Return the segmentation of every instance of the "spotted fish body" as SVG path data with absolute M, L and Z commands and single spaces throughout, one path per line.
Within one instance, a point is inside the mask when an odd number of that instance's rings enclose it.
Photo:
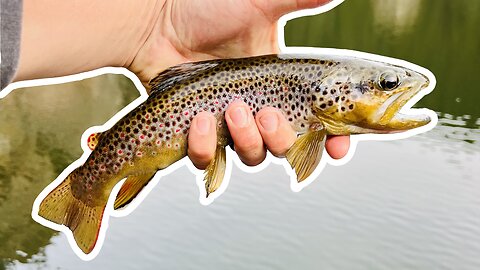
M 430 120 L 425 117 L 406 117 L 398 112 L 406 102 L 428 84 L 426 77 L 414 71 L 378 62 L 356 58 L 334 57 L 310 59 L 290 56 L 269 55 L 249 58 L 216 60 L 178 65 L 165 71 L 150 82 L 151 92 L 147 100 L 124 117 L 109 130 L 95 136 L 88 142 L 93 151 L 85 163 L 74 171 L 41 202 L 39 215 L 58 224 L 64 224 L 71 229 L 79 247 L 86 253 L 90 253 L 95 244 L 105 206 L 112 189 L 120 180 L 127 178 L 116 198 L 115 208 L 123 207 L 137 195 L 158 170 L 165 168 L 186 156 L 188 131 L 193 118 L 199 112 L 208 111 L 214 114 L 217 120 L 218 145 L 215 157 L 206 170 L 205 182 L 207 194 L 215 191 L 223 180 L 225 161 L 225 147 L 231 141 L 224 118 L 224 113 L 228 105 L 235 100 L 242 100 L 248 104 L 254 114 L 264 107 L 271 106 L 279 109 L 300 136 L 286 156 L 301 181 L 309 176 L 320 160 L 326 134 L 345 135 L 359 133 L 384 133 L 401 131 L 425 125 Z

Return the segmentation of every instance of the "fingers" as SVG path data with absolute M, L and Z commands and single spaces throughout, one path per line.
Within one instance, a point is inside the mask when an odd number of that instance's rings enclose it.
M 336 159 L 340 159 L 344 157 L 347 153 L 350 145 L 350 137 L 348 136 L 329 136 L 327 139 L 325 147 L 328 153 L 332 158 Z
M 283 115 L 278 109 L 268 107 L 259 111 L 255 120 L 249 108 L 244 102 L 236 101 L 229 106 L 225 114 L 225 118 L 231 135 L 235 145 L 235 150 L 238 154 L 241 160 L 247 165 L 252 166 L 260 164 L 265 158 L 266 152 L 264 143 L 274 156 L 284 156 L 288 150 L 295 141 L 297 137 L 295 132 Z M 213 115 L 207 112 L 201 112 L 193 118 L 188 139 L 188 155 L 196 167 L 200 169 L 205 169 L 213 158 L 215 153 L 217 143 L 216 126 L 216 120 Z M 328 136 L 326 143 L 326 149 L 329 155 L 335 159 L 339 159 L 343 157 L 347 154 L 350 143 L 349 136 Z
M 189 132 L 188 141 L 188 155 L 194 165 L 199 169 L 205 169 L 213 158 L 214 157 L 217 143 L 216 124 L 216 120 L 214 116 L 210 113 L 206 112 L 201 112 L 193 118 Z
M 225 113 L 225 119 L 235 146 L 235 150 L 239 156 L 240 159 L 247 165 L 252 166 L 260 164 L 266 158 L 266 151 L 264 147 L 263 141 L 252 114 L 249 107 L 243 101 L 236 101 L 230 104 Z
M 276 156 L 284 156 L 287 151 L 295 141 L 297 137 L 295 132 L 290 125 L 281 112 L 277 109 L 268 107 L 259 111 L 256 117 L 257 125 L 265 144 L 270 152 Z M 349 136 L 328 136 L 325 147 L 330 156 L 335 159 L 342 159 L 347 153 L 349 148 L 350 142 Z
M 285 154 L 295 141 L 297 137 L 296 133 L 280 111 L 277 109 L 271 107 L 267 107 L 259 111 L 256 116 L 256 122 L 264 142 L 268 149 L 273 155 L 280 157 L 286 155 Z

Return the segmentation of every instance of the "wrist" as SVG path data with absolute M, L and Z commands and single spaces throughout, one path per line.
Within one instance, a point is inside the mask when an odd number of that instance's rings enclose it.
M 165 0 L 161 10 L 152 23 L 149 28 L 149 34 L 135 53 L 135 54 L 131 61 L 126 63 L 125 67 L 137 75 L 142 83 L 148 88 L 148 82 L 160 72 L 172 66 L 189 61 L 187 56 L 179 52 L 179 46 L 173 42 L 174 38 L 171 38 L 176 35 L 174 27 L 172 25 L 171 14 L 173 3 L 173 1 Z

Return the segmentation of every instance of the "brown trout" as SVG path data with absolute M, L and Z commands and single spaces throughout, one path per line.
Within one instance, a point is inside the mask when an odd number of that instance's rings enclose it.
M 88 144 L 93 150 L 85 163 L 74 171 L 40 203 L 39 216 L 56 223 L 66 225 L 73 233 L 74 239 L 83 252 L 90 253 L 95 246 L 105 208 L 113 187 L 122 179 L 127 178 L 116 197 L 114 208 L 118 209 L 132 201 L 158 170 L 163 169 L 186 156 L 188 130 L 193 117 L 201 111 L 208 111 L 216 115 L 217 123 L 218 143 L 215 156 L 205 171 L 205 187 L 208 195 L 220 186 L 224 175 L 226 161 L 225 148 L 231 140 L 224 118 L 224 113 L 230 102 L 239 99 L 247 103 L 254 114 L 265 106 L 278 107 L 300 136 L 285 155 L 301 182 L 308 177 L 319 163 L 323 151 L 326 135 L 345 135 L 363 133 L 386 133 L 403 131 L 425 125 L 430 122 L 429 116 L 419 115 L 414 116 L 402 115 L 399 111 L 406 102 L 429 84 L 427 77 L 412 70 L 380 62 L 351 57 L 334 57 L 311 59 L 289 56 L 269 55 L 248 58 L 215 60 L 183 64 L 168 69 L 150 81 L 151 93 L 147 100 L 116 123 L 110 130 L 90 136 Z

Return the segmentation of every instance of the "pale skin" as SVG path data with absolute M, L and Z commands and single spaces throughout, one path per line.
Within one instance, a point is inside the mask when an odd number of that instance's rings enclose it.
M 182 63 L 217 58 L 241 57 L 275 53 L 279 51 L 277 43 L 277 21 L 282 15 L 297 10 L 321 6 L 330 0 L 249 0 L 215 0 L 135 1 L 97 1 L 91 5 L 76 1 L 24 0 L 22 35 L 19 68 L 14 81 L 74 74 L 107 66 L 125 67 L 136 74 L 144 85 L 159 72 L 171 66 Z M 225 115 L 226 121 L 240 159 L 249 166 L 257 165 L 265 159 L 267 148 L 274 156 L 283 156 L 296 139 L 296 135 L 281 112 L 274 108 L 268 107 L 260 110 L 254 118 L 245 102 L 236 101 L 229 106 Z M 216 146 L 215 118 L 209 112 L 202 112 L 193 119 L 188 138 L 188 155 L 197 168 L 204 169 L 213 157 Z M 338 159 L 346 155 L 350 142 L 348 136 L 332 136 L 326 140 L 326 150 L 331 157 Z

